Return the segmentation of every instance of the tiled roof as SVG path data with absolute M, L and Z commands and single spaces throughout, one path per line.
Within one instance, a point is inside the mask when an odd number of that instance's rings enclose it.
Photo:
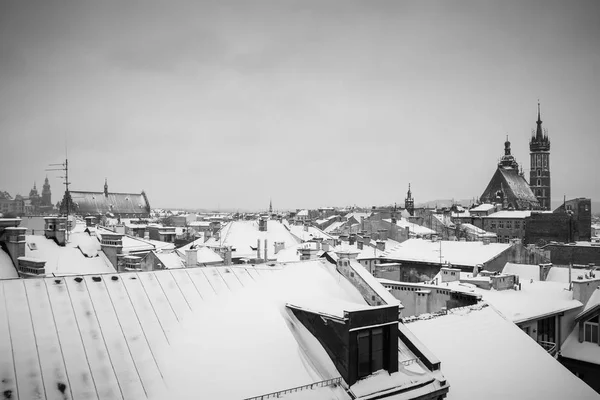
M 104 215 L 108 213 L 115 214 L 126 214 L 130 215 L 141 214 L 150 214 L 150 207 L 144 194 L 142 193 L 137 194 L 133 193 L 108 193 L 108 197 L 102 192 L 70 191 L 72 200 L 76 208 L 75 212 L 80 215 Z

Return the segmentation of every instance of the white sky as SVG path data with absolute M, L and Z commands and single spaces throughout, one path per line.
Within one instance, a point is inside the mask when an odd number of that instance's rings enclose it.
M 529 169 L 528 140 L 535 125 L 538 97 L 542 104 L 542 119 L 550 134 L 553 197 L 600 197 L 596 168 L 600 142 L 597 121 L 600 87 L 600 4 L 596 1 L 438 1 L 215 1 L 211 2 L 59 1 L 0 1 L 0 190 L 27 195 L 35 179 L 41 188 L 47 164 L 61 162 L 68 142 L 72 189 L 101 191 L 106 176 L 111 191 L 146 191 L 152 207 L 267 208 L 270 196 L 276 208 L 403 203 L 409 181 L 417 202 L 442 198 L 471 198 L 481 195 L 494 171 L 508 133 L 516 159 Z M 54 203 L 63 196 L 58 173 L 49 173 Z

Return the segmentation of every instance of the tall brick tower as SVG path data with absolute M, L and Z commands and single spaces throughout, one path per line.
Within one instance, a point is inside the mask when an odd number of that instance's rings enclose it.
M 533 192 L 537 198 L 542 209 L 549 210 L 551 207 L 551 191 L 550 168 L 550 143 L 547 131 L 542 129 L 542 122 L 540 116 L 540 104 L 538 101 L 538 118 L 536 122 L 537 126 L 536 130 L 532 132 L 532 137 L 530 141 L 530 179 L 529 184 Z

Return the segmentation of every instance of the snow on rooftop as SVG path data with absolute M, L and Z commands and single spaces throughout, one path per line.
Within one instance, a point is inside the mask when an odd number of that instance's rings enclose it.
M 520 219 L 528 217 L 531 215 L 531 211 L 527 210 L 517 210 L 513 211 L 509 210 L 503 210 L 488 215 L 484 218 L 494 219 L 492 218 L 503 218 L 512 219 L 510 218 Z
M 256 248 L 258 239 L 261 239 L 261 256 L 264 256 L 264 240 L 268 240 L 267 247 L 268 259 L 276 259 L 274 252 L 274 242 L 284 242 L 284 248 L 297 245 L 300 241 L 291 234 L 282 223 L 275 220 L 267 220 L 267 231 L 263 232 L 259 231 L 257 221 L 231 221 L 226 226 L 221 229 L 219 239 L 212 237 L 205 242 L 205 245 L 209 247 L 230 246 L 233 248 L 232 257 L 237 258 L 255 258 L 257 254 Z
M 447 400 L 480 399 L 500 400 L 512 399 L 597 399 L 599 395 L 569 371 L 515 325 L 505 319 L 490 306 L 478 310 L 466 308 L 449 310 L 447 315 L 425 320 L 418 320 L 406 325 L 431 350 L 442 360 L 442 370 L 451 385 Z
M 302 241 L 308 241 L 315 238 L 321 238 L 324 240 L 332 239 L 332 236 L 326 233 L 322 230 L 313 226 L 309 226 L 305 228 L 303 225 L 290 225 L 289 229 L 291 233 Z
M 519 276 L 520 280 L 530 280 L 539 281 L 540 275 L 540 269 L 539 265 L 518 264 L 514 263 L 507 262 L 503 268 L 502 273 L 507 274 L 511 274 Z
M 549 271 L 547 276 L 546 281 L 558 282 L 566 284 L 570 283 L 569 282 L 569 268 L 560 266 L 552 266 Z M 572 268 L 571 271 L 571 281 L 577 280 L 580 276 L 585 278 L 585 274 L 589 276 L 591 269 Z
M 553 282 L 532 281 L 525 279 L 520 280 L 522 290 L 488 290 L 479 288 L 472 285 L 466 285 L 457 281 L 442 284 L 439 286 L 448 287 L 452 289 L 480 294 L 485 301 L 493 306 L 507 318 L 513 322 L 517 323 L 548 315 L 581 307 L 583 303 L 573 299 L 573 292 L 567 290 L 568 284 Z M 467 279 L 474 279 L 470 277 Z
M 495 208 L 495 205 L 493 204 L 481 204 L 469 210 L 471 212 L 486 212 L 490 210 Z
M 102 273 L 115 272 L 114 268 L 100 249 L 100 244 L 97 238 L 83 231 L 79 227 L 71 232 L 69 236 L 69 240 L 64 247 L 59 245 L 52 239 L 48 239 L 43 236 L 33 235 L 26 235 L 25 256 L 35 258 L 46 261 L 45 266 L 45 270 L 46 274 L 64 275 L 88 273 Z
M 356 289 L 335 271 L 335 266 L 318 260 L 281 267 L 244 266 L 191 268 L 148 272 L 0 281 L 0 337 L 12 337 L 0 349 L 0 393 L 10 393 L 15 398 L 83 398 L 110 397 L 164 399 L 238 399 L 291 388 L 340 376 L 331 360 L 315 338 L 296 319 L 285 305 L 292 302 L 324 312 L 338 306 L 367 307 Z M 315 399 L 348 398 L 342 390 L 311 391 Z
M 441 262 L 459 266 L 473 267 L 478 264 L 482 264 L 496 257 L 505 251 L 510 248 L 511 244 L 499 243 L 491 243 L 486 245 L 482 242 L 476 241 L 469 242 L 449 241 L 434 241 L 422 239 L 410 239 L 403 242 L 391 249 L 385 251 L 383 257 L 387 259 L 402 261 L 402 260 L 440 264 L 440 250 L 441 252 Z
M 328 234 L 340 228 L 346 224 L 346 221 L 341 221 L 343 222 L 334 222 L 323 230 L 324 232 Z
M 154 253 L 163 266 L 163 267 L 167 269 L 171 269 L 184 268 L 185 266 L 184 260 L 179 256 L 177 252 L 174 251 L 170 252 L 156 252 Z
M 436 232 L 428 228 L 401 218 L 396 220 L 396 225 L 404 229 L 408 228 L 410 232 L 416 235 L 430 235 L 437 234 Z M 384 219 L 385 222 L 391 223 L 391 219 Z
M 572 359 L 595 364 L 600 364 L 600 346 L 596 343 L 582 341 L 584 342 L 579 342 L 579 330 L 576 325 L 561 347 L 561 356 Z
M 5 251 L 0 248 L 0 279 L 16 278 L 20 277 L 16 269 L 13 264 L 11 257 Z

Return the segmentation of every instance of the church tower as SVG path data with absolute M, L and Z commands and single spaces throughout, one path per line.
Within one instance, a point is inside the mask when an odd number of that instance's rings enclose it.
M 42 191 L 42 206 L 52 206 L 50 185 L 47 177 L 46 176 Z
M 409 185 L 406 199 L 405 200 L 405 208 L 409 213 L 412 217 L 414 214 L 414 200 L 412 196 L 410 184 L 409 182 Z
M 104 196 L 107 197 L 108 197 L 108 187 L 107 180 L 105 177 L 104 192 Z
M 542 123 L 540 115 L 540 104 L 538 101 L 538 118 L 536 122 L 537 126 L 536 130 L 532 132 L 532 137 L 530 141 L 530 179 L 529 184 L 534 194 L 538 200 L 542 209 L 547 210 L 551 209 L 551 192 L 550 169 L 550 143 L 547 131 L 542 129 Z

